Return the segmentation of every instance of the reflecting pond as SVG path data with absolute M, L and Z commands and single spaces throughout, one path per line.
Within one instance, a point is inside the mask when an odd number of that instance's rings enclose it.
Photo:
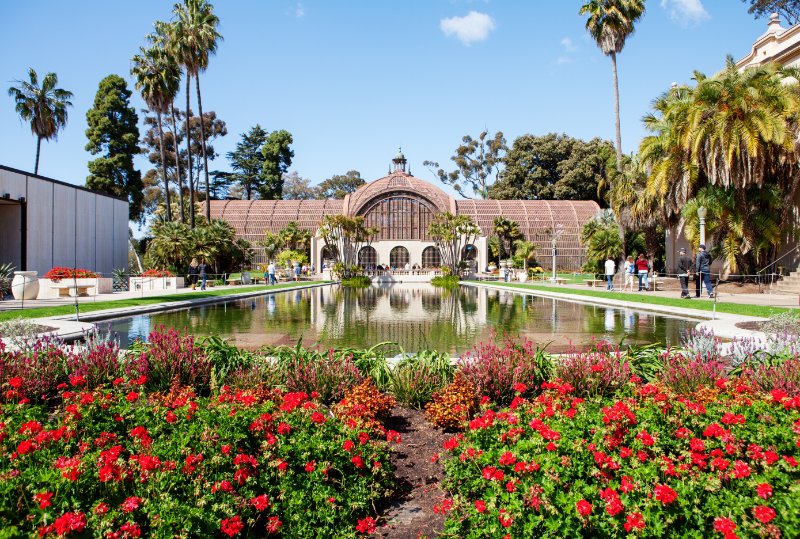
M 183 328 L 196 335 L 218 335 L 243 348 L 254 349 L 264 345 L 294 344 L 301 338 L 304 345 L 367 347 L 386 341 L 397 342 L 406 351 L 434 349 L 457 354 L 470 350 L 475 344 L 505 335 L 524 336 L 552 352 L 562 352 L 574 347 L 583 347 L 601 338 L 615 342 L 677 344 L 680 340 L 681 332 L 695 325 L 696 321 L 654 314 L 643 311 L 586 304 L 500 290 L 463 286 L 452 290 L 440 289 L 427 284 L 396 284 L 391 286 L 354 289 L 334 285 L 284 292 L 188 309 L 149 314 L 99 323 L 104 330 L 108 324 L 125 346 L 134 339 L 144 339 L 156 326 Z

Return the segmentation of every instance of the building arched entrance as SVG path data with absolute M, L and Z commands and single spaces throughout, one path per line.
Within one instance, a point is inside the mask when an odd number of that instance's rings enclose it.
M 468 244 L 463 247 L 461 254 L 461 261 L 467 261 L 476 260 L 478 256 L 478 251 L 475 245 L 471 244 Z
M 422 268 L 437 268 L 441 266 L 441 256 L 440 252 L 438 248 L 434 246 L 428 246 L 423 250 L 422 255 Z
M 358 265 L 362 268 L 366 269 L 371 270 L 375 269 L 377 265 L 377 253 L 376 249 L 371 246 L 365 246 L 360 249 L 358 256 Z
M 389 263 L 392 269 L 404 269 L 405 265 L 409 263 L 409 251 L 405 247 L 401 246 L 396 246 L 391 250 L 390 255 L 390 259 Z
M 334 245 L 324 245 L 321 251 L 320 257 L 323 263 L 328 263 L 330 266 L 338 257 L 338 248 Z

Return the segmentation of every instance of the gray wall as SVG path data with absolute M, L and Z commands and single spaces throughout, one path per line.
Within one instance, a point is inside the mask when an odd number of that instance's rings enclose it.
M 24 197 L 27 211 L 27 269 L 38 271 L 41 276 L 54 266 L 80 267 L 104 274 L 110 274 L 114 268 L 127 268 L 128 256 L 128 205 L 126 201 L 92 192 L 78 187 L 0 166 L 0 197 L 7 192 L 13 201 Z M 18 257 L 19 247 L 12 242 L 0 241 L 0 262 L 14 262 L 14 256 Z M 6 235 L 5 219 L 12 220 L 11 214 L 4 208 L 0 208 L 0 236 Z

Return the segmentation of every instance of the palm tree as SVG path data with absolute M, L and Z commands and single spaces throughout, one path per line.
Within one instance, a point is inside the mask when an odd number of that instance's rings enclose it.
M 191 245 L 190 240 L 191 231 L 185 224 L 175 221 L 170 222 L 157 222 L 152 229 L 152 233 L 153 237 L 148 246 L 148 256 L 164 268 L 169 267 L 177 269 L 182 261 L 188 256 Z
M 132 58 L 133 66 L 130 73 L 136 78 L 135 88 L 139 91 L 150 110 L 156 112 L 158 125 L 162 175 L 164 182 L 166 209 L 166 220 L 171 222 L 172 216 L 170 192 L 164 148 L 164 133 L 162 119 L 162 114 L 168 112 L 171 103 L 178 90 L 180 75 L 177 65 L 170 61 L 168 56 L 162 48 L 153 47 L 148 49 L 140 48 L 140 53 Z
M 34 174 L 38 174 L 41 140 L 47 140 L 56 139 L 58 131 L 65 126 L 68 118 L 67 107 L 73 106 L 69 99 L 74 96 L 71 92 L 56 87 L 58 80 L 56 73 L 47 73 L 43 79 L 40 87 L 37 74 L 33 68 L 29 68 L 29 81 L 15 81 L 20 86 L 8 88 L 8 93 L 16 102 L 16 110 L 21 119 L 30 123 L 32 133 L 37 137 L 37 142 Z
M 494 231 L 498 238 L 499 246 L 498 263 L 500 258 L 508 255 L 511 251 L 511 246 L 515 240 L 522 238 L 518 222 L 501 217 L 494 218 L 493 227 Z
M 619 92 L 616 55 L 621 52 L 624 47 L 626 40 L 634 31 L 634 24 L 645 12 L 645 0 L 591 0 L 582 5 L 579 14 L 589 16 L 585 26 L 603 53 L 611 58 L 615 101 L 615 115 L 617 166 L 621 167 L 622 162 L 621 133 L 619 109 Z
M 289 249 L 297 251 L 308 251 L 310 245 L 311 235 L 310 231 L 300 228 L 299 225 L 296 221 L 290 221 L 285 228 L 280 231 L 279 234 L 285 246 Z
M 219 19 L 213 12 L 213 6 L 206 0 L 184 0 L 183 4 L 175 4 L 173 11 L 175 21 L 172 28 L 173 32 L 173 51 L 178 62 L 185 68 L 187 76 L 187 134 L 189 122 L 188 114 L 189 106 L 189 81 L 191 77 L 195 78 L 198 103 L 198 111 L 200 119 L 201 150 L 204 162 L 205 184 L 205 211 L 206 219 L 210 221 L 210 207 L 209 174 L 205 143 L 205 130 L 202 120 L 203 116 L 199 74 L 207 69 L 210 55 L 215 54 L 218 44 L 222 37 L 217 30 Z
M 531 241 L 520 239 L 514 242 L 515 247 L 516 249 L 515 254 L 523 259 L 524 271 L 527 276 L 528 263 L 535 261 L 536 249 L 536 245 Z

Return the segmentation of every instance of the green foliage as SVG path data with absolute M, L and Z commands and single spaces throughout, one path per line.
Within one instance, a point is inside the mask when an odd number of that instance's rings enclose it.
M 777 13 L 786 19 L 790 25 L 794 25 L 800 22 L 800 0 L 742 0 L 743 2 L 751 4 L 747 12 L 758 18 L 769 16 L 773 13 Z
M 237 142 L 234 151 L 226 153 L 226 155 L 235 173 L 233 178 L 243 190 L 245 199 L 250 200 L 255 193 L 259 192 L 266 180 L 264 173 L 265 158 L 262 149 L 268 138 L 268 133 L 257 124 L 247 132 L 241 135 L 241 140 Z
M 454 288 L 459 286 L 460 279 L 458 275 L 449 275 L 445 276 L 444 275 L 440 276 L 436 276 L 431 279 L 431 285 L 444 288 Z
M 493 232 L 497 235 L 498 241 L 497 243 L 498 251 L 497 255 L 499 259 L 505 259 L 510 257 L 512 253 L 512 247 L 515 242 L 524 238 L 517 222 L 506 218 L 502 216 L 497 216 L 493 222 Z
M 354 192 L 366 183 L 358 170 L 351 170 L 342 175 L 335 175 L 327 179 L 318 185 L 316 191 L 316 198 L 323 199 L 343 199 L 345 196 Z
M 47 73 L 40 84 L 37 73 L 33 68 L 29 68 L 29 81 L 16 80 L 17 86 L 13 86 L 8 89 L 8 94 L 15 102 L 15 109 L 21 120 L 30 124 L 32 134 L 37 137 L 37 147 L 34 174 L 38 174 L 38 169 L 41 141 L 55 139 L 59 130 L 65 127 L 68 117 L 67 108 L 73 105 L 69 100 L 73 97 L 72 92 L 57 88 L 58 78 L 55 73 Z
M 516 138 L 504 159 L 505 167 L 503 175 L 488 191 L 491 199 L 516 199 L 531 200 L 544 199 L 567 200 L 594 200 L 602 205 L 606 203 L 598 190 L 598 186 L 606 181 L 606 160 L 613 155 L 613 147 L 610 142 L 595 138 L 588 142 L 561 134 L 551 133 L 543 136 L 525 135 Z
M 308 263 L 308 258 L 306 254 L 301 252 L 288 249 L 279 253 L 276 258 L 276 264 L 278 267 L 287 268 L 291 267 L 295 262 L 301 265 Z
M 629 345 L 625 353 L 625 358 L 630 366 L 631 372 L 646 382 L 654 380 L 663 369 L 664 365 L 664 352 L 658 344 L 648 344 L 644 345 Z
M 293 141 L 292 135 L 286 129 L 270 133 L 261 149 L 263 161 L 262 168 L 263 183 L 258 186 L 259 195 L 263 199 L 273 200 L 282 198 L 283 176 L 291 165 L 295 152 L 289 148 Z
M 168 222 L 156 222 L 151 229 L 153 236 L 148 246 L 145 261 L 147 265 L 158 269 L 173 268 L 178 273 L 183 273 L 192 258 L 204 258 L 216 273 L 227 273 L 249 263 L 252 255 L 250 244 L 245 240 L 236 238 L 235 231 L 226 221 L 214 220 L 209 223 L 198 226 L 193 230 L 185 224 L 176 221 Z
M 389 386 L 391 393 L 400 404 L 420 409 L 431 400 L 434 394 L 452 381 L 455 371 L 455 366 L 451 359 L 449 354 L 433 351 L 426 351 L 411 355 L 405 355 L 389 370 Z
M 371 286 L 371 278 L 367 276 L 361 275 L 357 275 L 344 280 L 340 281 L 342 286 L 354 288 L 365 288 Z
M 347 278 L 360 273 L 357 257 L 362 246 L 369 245 L 377 233 L 377 229 L 365 226 L 365 218 L 361 216 L 350 217 L 343 215 L 326 215 L 323 219 L 319 229 L 326 246 L 333 251 L 335 268 L 338 268 L 337 273 L 340 278 Z
M 502 132 L 497 132 L 493 137 L 489 137 L 489 132 L 485 129 L 476 140 L 466 134 L 462 139 L 462 143 L 456 150 L 456 154 L 450 158 L 456 165 L 457 169 L 449 173 L 439 167 L 438 162 L 424 161 L 423 165 L 427 167 L 446 185 L 451 185 L 456 192 L 465 197 L 470 198 L 464 192 L 465 187 L 470 187 L 475 195 L 479 198 L 485 199 L 489 197 L 489 189 L 492 181 L 499 177 L 503 163 L 503 156 L 507 150 L 506 141 Z
M 604 272 L 604 263 L 609 256 L 613 260 L 618 260 L 623 253 L 623 244 L 619 232 L 619 227 L 612 212 L 605 211 L 586 223 L 581 230 L 581 242 L 586 248 L 586 261 L 582 271 L 599 274 Z
M 0 264 L 0 299 L 4 297 L 8 293 L 10 293 L 11 289 L 11 283 L 13 279 L 13 275 L 15 268 L 11 263 Z
M 428 232 L 439 250 L 443 267 L 449 267 L 453 275 L 457 275 L 460 268 L 461 258 L 464 247 L 473 243 L 479 234 L 480 230 L 469 215 L 454 215 L 449 212 L 437 213 L 429 224 Z

